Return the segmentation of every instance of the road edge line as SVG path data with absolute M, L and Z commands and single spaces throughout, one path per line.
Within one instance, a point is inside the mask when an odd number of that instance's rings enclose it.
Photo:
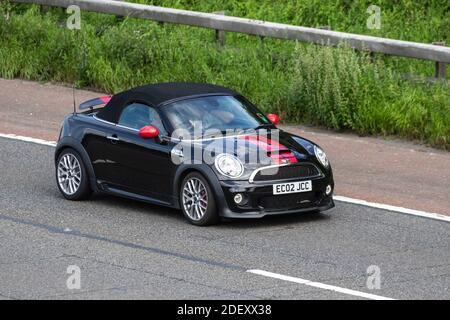
M 428 212 L 412 209 L 396 206 L 385 204 L 366 201 L 366 200 L 350 198 L 350 197 L 341 196 L 335 195 L 337 196 L 333 196 L 333 199 L 338 201 L 343 202 L 371 207 L 379 209 L 411 215 L 421 217 L 437 220 L 448 222 L 450 222 L 450 217 L 441 214 Z
M 46 140 L 29 137 L 13 134 L 6 134 L 0 133 L 0 137 L 5 138 L 27 142 L 35 143 L 36 144 L 50 146 L 55 147 L 57 143 L 55 142 L 57 141 L 48 141 Z
M 246 271 L 253 274 L 254 274 L 281 280 L 300 284 L 317 288 L 336 292 L 354 296 L 374 300 L 395 300 L 395 299 L 387 297 L 354 290 L 345 288 L 312 281 L 300 278 L 289 276 L 284 275 L 263 270 L 255 269 L 251 269 Z

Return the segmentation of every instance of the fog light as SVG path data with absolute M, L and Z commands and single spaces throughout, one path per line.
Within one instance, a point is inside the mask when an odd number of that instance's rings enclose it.
M 332 190 L 332 189 L 331 185 L 329 185 L 327 186 L 325 191 L 326 195 L 330 195 Z
M 242 194 L 238 193 L 234 196 L 234 201 L 237 205 L 238 204 L 242 203 L 243 199 L 243 198 Z

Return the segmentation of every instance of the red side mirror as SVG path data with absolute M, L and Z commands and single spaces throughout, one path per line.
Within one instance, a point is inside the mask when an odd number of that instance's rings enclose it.
M 274 123 L 272 124 L 277 125 L 279 123 L 280 119 L 278 115 L 274 114 L 270 113 L 272 114 L 268 114 L 267 117 L 271 123 Z
M 142 127 L 139 131 L 139 136 L 144 139 L 150 139 L 155 138 L 159 136 L 159 132 L 157 128 L 153 126 L 150 125 Z

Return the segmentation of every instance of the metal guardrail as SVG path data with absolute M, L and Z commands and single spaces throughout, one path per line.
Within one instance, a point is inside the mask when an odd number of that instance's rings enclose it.
M 120 1 L 106 0 L 13 0 L 11 2 L 36 4 L 47 6 L 61 7 L 65 8 L 71 5 L 78 5 L 80 9 L 88 11 L 149 20 L 207 28 L 216 30 L 217 34 L 221 34 L 222 43 L 224 31 L 248 34 L 257 36 L 300 41 L 323 45 L 337 45 L 341 43 L 345 43 L 354 49 L 371 52 L 427 60 L 436 62 L 436 77 L 446 78 L 446 64 L 450 62 L 450 47 L 368 36 L 285 24 L 228 16 L 219 14 L 199 12 L 132 3 Z

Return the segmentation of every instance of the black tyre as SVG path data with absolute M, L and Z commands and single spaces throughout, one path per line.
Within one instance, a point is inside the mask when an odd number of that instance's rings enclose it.
M 69 200 L 80 200 L 87 199 L 92 193 L 89 183 L 89 177 L 85 166 L 81 157 L 78 152 L 73 149 L 69 148 L 68 149 L 64 149 L 58 157 L 56 164 L 56 180 L 58 188 L 64 197 Z
M 194 172 L 187 175 L 182 182 L 179 195 L 180 195 L 180 205 L 184 215 L 189 222 L 195 225 L 202 226 L 211 225 L 217 223 L 219 219 L 216 206 L 214 195 L 207 180 L 199 172 Z

